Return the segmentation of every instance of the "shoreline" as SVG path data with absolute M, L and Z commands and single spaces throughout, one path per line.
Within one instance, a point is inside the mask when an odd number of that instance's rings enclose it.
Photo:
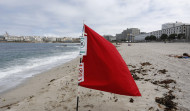
M 31 79 L 38 78 L 36 76 L 43 74 L 45 74 L 52 70 L 58 69 L 63 66 L 70 63 L 70 62 L 75 61 L 75 59 L 79 58 L 80 57 L 75 57 L 77 58 L 74 58 L 71 60 L 67 62 L 63 63 L 60 65 L 55 66 L 45 71 L 43 71 L 39 73 L 37 73 L 33 75 L 30 77 L 26 78 L 26 79 L 21 81 L 21 83 L 17 84 L 19 85 L 14 86 L 11 88 L 2 92 L 0 92 L 0 96 L 1 96 L 16 89 L 20 87 L 25 85 L 26 83 L 27 85 L 27 81 L 28 83 Z
M 79 107 L 79 111 L 108 111 L 128 111 L 126 110 L 135 111 L 157 111 L 155 110 L 163 111 L 168 108 L 175 110 L 179 110 L 188 111 L 190 108 L 190 85 L 189 81 L 190 75 L 190 59 L 180 59 L 168 56 L 171 54 L 177 55 L 185 53 L 189 53 L 190 45 L 187 43 L 180 43 L 129 43 L 132 45 L 128 47 L 128 43 L 122 43 L 121 45 L 117 45 L 117 48 L 124 60 L 127 64 L 130 71 L 142 95 L 141 97 L 124 96 L 96 90 L 80 87 L 78 87 L 80 92 Z M 69 62 L 43 73 L 37 75 L 33 77 L 25 84 L 11 91 L 4 95 L 0 95 L 0 106 L 0 111 L 24 111 L 28 110 L 41 111 L 50 111 L 54 110 L 59 111 L 71 111 L 76 110 L 77 83 L 78 71 L 79 57 Z M 171 106 L 164 104 L 164 101 L 167 101 Z M 169 100 L 168 97 L 172 97 Z

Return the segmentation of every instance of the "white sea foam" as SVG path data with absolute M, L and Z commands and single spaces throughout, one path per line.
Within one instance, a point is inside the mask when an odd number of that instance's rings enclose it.
M 25 62 L 20 65 L 16 65 L 10 66 L 5 69 L 0 70 L 0 92 L 4 91 L 5 90 L 10 88 L 11 87 L 15 87 L 13 86 L 17 85 L 26 78 L 30 77 L 36 74 L 38 74 L 49 69 L 67 62 L 77 57 L 79 53 L 80 52 L 76 51 L 74 52 L 67 52 L 61 53 L 58 55 L 53 55 L 48 57 L 34 58 L 29 59 L 20 61 L 18 62 Z M 15 83 L 13 84 L 9 83 L 11 82 Z
M 77 57 L 78 55 L 78 51 L 74 52 L 69 52 L 63 53 L 59 55 L 49 56 L 51 57 L 37 58 L 32 58 L 28 60 L 22 62 L 26 62 L 22 65 L 16 66 L 10 66 L 7 68 L 0 71 L 0 79 L 1 79 L 8 76 L 17 75 L 22 75 L 23 77 L 27 76 L 27 77 L 32 75 L 28 74 L 23 74 L 24 72 L 28 72 L 33 73 L 33 71 L 36 72 L 41 72 L 56 66 L 69 61 L 69 60 L 73 60 L 72 59 Z

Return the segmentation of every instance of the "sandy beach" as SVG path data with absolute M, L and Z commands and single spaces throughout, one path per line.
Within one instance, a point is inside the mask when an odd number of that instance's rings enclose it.
M 142 97 L 135 97 L 119 95 L 81 87 L 77 87 L 78 67 L 79 61 L 79 57 L 69 62 L 40 74 L 34 76 L 30 78 L 25 82 L 17 87 L 2 94 L 0 94 L 0 111 L 76 111 L 77 92 L 80 92 L 79 96 L 80 98 L 79 107 L 79 111 L 176 111 L 190 111 L 190 67 L 190 59 L 181 59 L 168 56 L 171 55 L 181 55 L 184 53 L 190 53 L 190 43 L 131 43 L 131 47 L 126 43 L 122 44 L 117 46 L 118 50 L 127 64 L 133 76 L 142 95 Z

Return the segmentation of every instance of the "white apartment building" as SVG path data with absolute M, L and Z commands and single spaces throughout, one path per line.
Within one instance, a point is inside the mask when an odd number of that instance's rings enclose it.
M 5 39 L 6 41 L 11 42 L 19 42 L 24 40 L 24 38 L 23 37 L 11 36 L 6 36 Z
M 167 28 L 165 29 L 164 27 L 164 29 L 151 32 L 150 31 L 150 35 L 153 35 L 157 37 L 158 38 L 160 38 L 162 34 L 167 34 L 169 36 L 171 34 L 184 34 L 186 38 L 187 41 L 190 41 L 190 25 L 188 25 L 182 24 L 184 25 L 179 25 L 178 27 L 178 25 L 173 27 Z
M 162 30 L 165 29 L 166 29 L 179 26 L 186 24 L 184 25 L 190 25 L 190 24 L 180 22 L 176 21 L 175 23 L 168 23 L 162 24 Z

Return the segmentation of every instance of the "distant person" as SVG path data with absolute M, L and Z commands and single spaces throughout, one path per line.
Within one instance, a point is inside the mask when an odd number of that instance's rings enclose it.
M 182 57 L 181 55 L 177 55 L 171 56 L 170 54 L 170 57 L 183 58 L 190 58 L 190 55 L 187 53 L 183 53 Z
M 183 53 L 183 56 L 177 58 L 190 58 L 190 55 L 187 53 Z

